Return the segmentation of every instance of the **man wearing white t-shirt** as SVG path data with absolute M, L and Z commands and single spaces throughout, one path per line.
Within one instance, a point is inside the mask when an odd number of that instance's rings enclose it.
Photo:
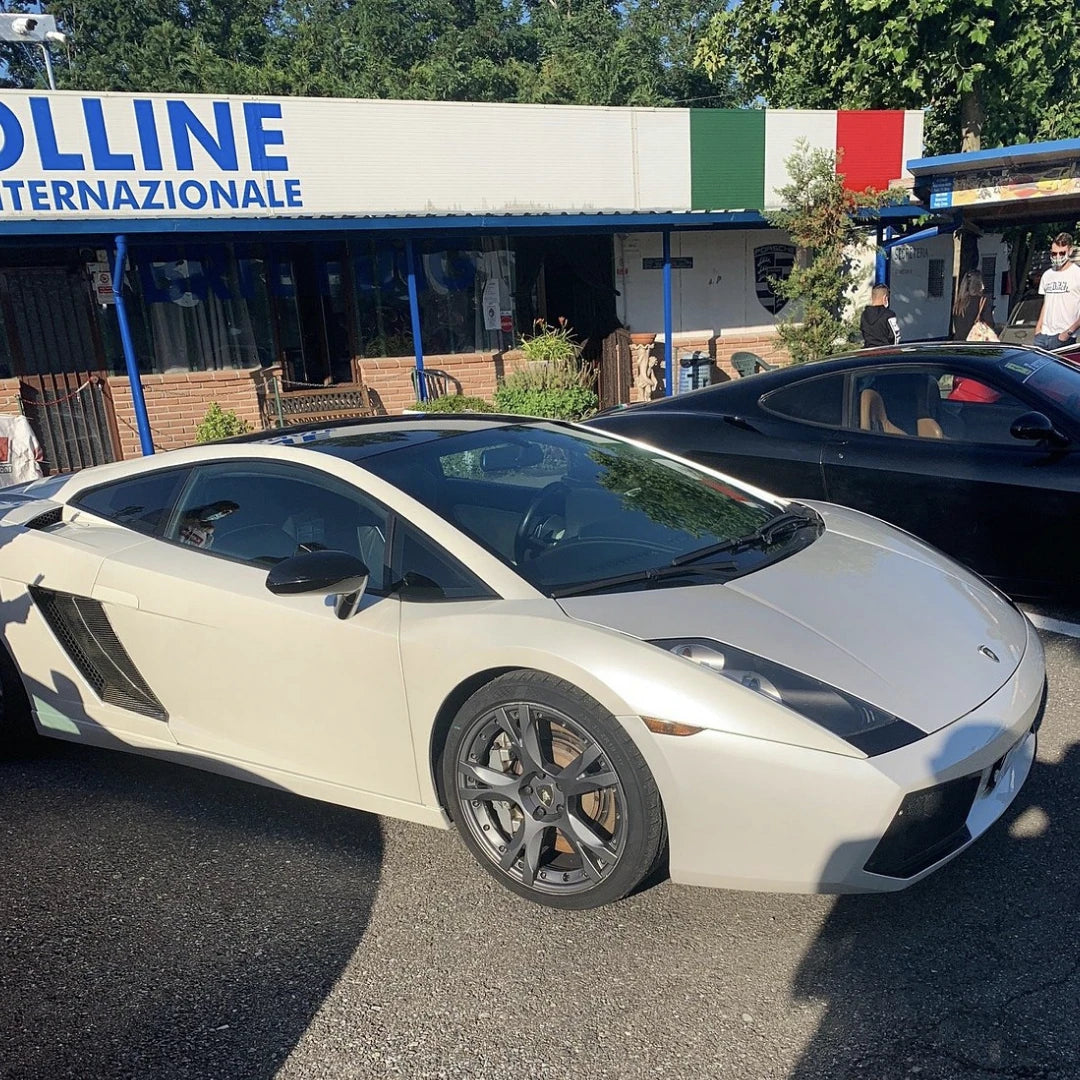
M 1069 260 L 1073 242 L 1070 234 L 1060 233 L 1052 241 L 1050 254 L 1051 268 L 1045 271 L 1040 281 L 1039 292 L 1045 298 L 1035 327 L 1033 345 L 1050 350 L 1057 349 L 1075 342 L 1080 323 L 1080 267 Z

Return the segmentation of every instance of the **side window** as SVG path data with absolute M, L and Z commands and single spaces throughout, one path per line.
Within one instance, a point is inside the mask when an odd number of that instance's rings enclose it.
M 408 600 L 455 600 L 492 598 L 495 594 L 448 553 L 420 533 L 417 529 L 398 518 L 394 533 L 394 554 L 392 569 L 394 587 L 402 598 Z
M 73 500 L 74 506 L 137 531 L 153 535 L 159 533 L 168 520 L 170 512 L 191 471 L 186 468 L 178 469 L 174 468 L 141 475 L 136 479 L 119 481 L 84 492 Z
M 784 387 L 765 396 L 760 403 L 763 408 L 784 417 L 799 421 L 836 427 L 842 426 L 843 418 L 844 386 L 845 377 L 842 373 L 804 380 Z
M 363 559 L 371 572 L 371 589 L 384 591 L 388 513 L 383 507 L 349 484 L 315 470 L 283 464 L 235 461 L 198 468 L 173 514 L 165 538 L 220 556 L 265 568 L 304 551 L 328 549 L 345 551 Z
M 940 367 L 859 373 L 855 380 L 853 426 L 873 433 L 968 443 L 1019 445 L 1009 432 L 1012 422 L 1030 408 L 985 380 Z

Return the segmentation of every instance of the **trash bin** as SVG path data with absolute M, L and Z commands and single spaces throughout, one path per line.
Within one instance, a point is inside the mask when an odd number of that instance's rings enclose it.
M 710 385 L 711 381 L 711 359 L 708 353 L 700 350 L 695 350 L 687 355 L 680 356 L 678 363 L 679 368 L 677 386 L 677 392 L 682 393 Z

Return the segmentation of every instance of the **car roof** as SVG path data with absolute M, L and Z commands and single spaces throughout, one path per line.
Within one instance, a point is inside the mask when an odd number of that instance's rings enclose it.
M 357 459 L 470 431 L 496 430 L 502 428 L 553 424 L 562 425 L 561 421 L 510 414 L 472 413 L 415 413 L 406 415 L 353 418 L 327 422 L 318 422 L 256 432 L 221 441 L 214 445 L 245 443 L 280 446 L 304 449 L 319 449 L 333 446 L 348 447 L 350 459 Z

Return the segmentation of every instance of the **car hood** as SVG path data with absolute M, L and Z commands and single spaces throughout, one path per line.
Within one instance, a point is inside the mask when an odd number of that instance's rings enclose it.
M 1027 635 L 1026 618 L 980 579 L 921 542 L 870 517 L 838 507 L 814 503 L 827 527 L 814 543 L 783 560 L 725 584 L 650 589 L 564 598 L 558 601 L 568 616 L 644 639 L 709 638 L 728 643 L 827 682 L 932 733 L 988 700 L 1010 677 L 1023 656 Z

